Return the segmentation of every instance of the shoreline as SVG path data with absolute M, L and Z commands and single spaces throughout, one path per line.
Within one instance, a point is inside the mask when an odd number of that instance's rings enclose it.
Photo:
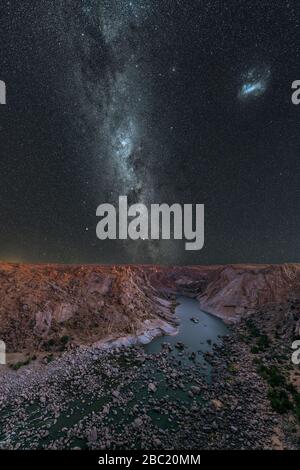
M 183 356 L 189 357 L 189 351 L 182 350 L 179 355 L 174 355 L 171 348 L 162 347 L 159 351 L 148 354 L 142 346 L 144 340 L 148 341 L 164 331 L 175 332 L 174 325 L 169 331 L 167 322 L 157 319 L 141 324 L 138 333 L 121 339 L 112 338 L 92 346 L 84 346 L 67 351 L 44 367 L 29 366 L 17 372 L 11 371 L 0 380 L 0 418 L 3 424 L 0 433 L 3 449 L 91 449 L 98 450 L 129 449 L 168 449 L 173 446 L 185 449 L 195 448 L 208 449 L 265 449 L 278 448 L 293 449 L 297 445 L 293 436 L 286 428 L 286 423 L 296 423 L 290 412 L 284 416 L 274 410 L 269 398 L 269 385 L 259 371 L 260 362 L 268 368 L 276 363 L 281 373 L 289 380 L 285 361 L 280 365 L 273 356 L 272 351 L 287 347 L 282 336 L 273 337 L 267 349 L 253 353 L 253 346 L 258 340 L 258 336 L 252 336 L 246 318 L 238 325 L 233 325 L 231 336 L 224 336 L 222 344 L 214 346 L 212 351 L 205 353 L 204 358 L 211 368 L 211 381 L 206 380 L 205 371 L 206 367 L 193 361 L 183 362 Z M 262 336 L 268 321 L 267 316 L 258 311 L 253 319 Z M 167 419 L 167 428 L 162 430 L 161 419 Z M 289 307 L 284 310 L 288 315 Z
M 98 349 L 105 350 L 103 351 L 114 349 L 121 347 L 129 347 L 135 345 L 144 345 L 148 344 L 156 338 L 162 336 L 174 336 L 178 334 L 179 329 L 163 320 L 157 319 L 156 321 L 152 320 L 145 320 L 144 325 L 147 329 L 140 329 L 135 333 L 137 334 L 121 336 L 117 338 L 109 337 L 105 339 L 94 342 L 91 347 Z
M 169 301 L 160 297 L 156 297 L 160 304 L 164 318 L 168 318 L 169 321 L 160 317 L 144 320 L 137 329 L 137 331 L 133 334 L 119 336 L 116 334 L 107 336 L 90 344 L 76 344 L 72 349 L 68 349 L 62 352 L 36 351 L 31 352 L 27 351 L 10 353 L 7 354 L 8 358 L 14 356 L 19 360 L 28 358 L 29 355 L 36 356 L 36 359 L 29 363 L 24 365 L 20 368 L 22 371 L 31 369 L 42 368 L 49 364 L 42 362 L 42 358 L 48 355 L 52 355 L 56 359 L 62 358 L 65 354 L 69 354 L 78 351 L 99 351 L 108 352 L 120 348 L 129 348 L 133 346 L 145 345 L 151 343 L 154 339 L 164 336 L 176 336 L 179 331 L 180 321 L 176 314 L 176 308 L 181 304 L 176 301 Z M 213 313 L 202 308 L 199 299 L 195 296 L 188 296 L 197 300 L 200 310 L 207 314 L 219 319 L 227 325 L 235 325 L 241 320 L 240 316 L 236 321 L 232 320 L 227 317 L 217 313 Z M 18 362 L 17 360 L 9 361 L 0 370 L 0 376 L 10 371 L 15 372 L 10 366 Z M 187 295 L 184 294 L 177 294 L 176 298 Z

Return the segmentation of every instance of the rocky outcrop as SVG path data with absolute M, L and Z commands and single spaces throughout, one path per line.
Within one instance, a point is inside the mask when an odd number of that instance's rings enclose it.
M 41 265 L 1 264 L 0 269 L 0 338 L 6 342 L 8 352 L 39 351 L 57 352 L 73 345 L 90 344 L 97 342 L 129 337 L 133 341 L 151 328 L 144 327 L 147 321 L 157 324 L 161 321 L 166 325 L 176 326 L 176 320 L 173 315 L 172 304 L 175 293 L 198 297 L 200 308 L 223 318 L 227 321 L 235 321 L 252 309 L 273 302 L 284 302 L 295 290 L 299 284 L 300 264 L 276 265 L 193 266 L 189 267 L 161 266 Z M 165 327 L 157 329 L 163 333 Z
M 58 304 L 54 310 L 53 315 L 54 319 L 59 323 L 63 323 L 69 320 L 73 317 L 76 312 L 76 308 L 71 304 L 66 302 L 62 302 L 61 304 Z
M 294 264 L 286 264 L 282 265 L 237 265 L 221 267 L 214 273 L 214 278 L 207 286 L 203 293 L 198 296 L 201 308 L 204 310 L 219 316 L 229 321 L 236 321 L 245 313 L 254 308 L 271 303 L 277 303 L 286 301 L 297 289 L 300 284 L 300 265 Z
M 189 296 L 195 297 L 199 300 L 200 308 L 208 312 L 218 316 L 229 322 L 237 321 L 245 314 L 257 307 L 273 303 L 285 302 L 300 286 L 300 264 L 283 264 L 281 265 L 240 265 L 172 267 L 165 268 L 153 267 L 149 268 L 149 278 L 152 284 L 157 290 L 167 293 L 178 293 Z
M 0 268 L 0 292 L 2 301 L 0 307 L 0 338 L 6 342 L 8 352 L 19 352 L 23 350 L 35 351 L 40 350 L 52 352 L 60 351 L 72 345 L 91 344 L 108 338 L 116 340 L 121 337 L 141 335 L 147 321 L 160 322 L 174 322 L 171 310 L 171 303 L 162 292 L 158 292 L 152 285 L 144 268 L 136 266 L 100 266 L 90 265 L 82 266 L 2 264 Z

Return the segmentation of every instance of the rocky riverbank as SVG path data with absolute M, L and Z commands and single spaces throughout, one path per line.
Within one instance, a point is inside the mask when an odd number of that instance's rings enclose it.
M 148 449 L 292 449 L 299 448 L 300 384 L 299 367 L 291 363 L 291 343 L 300 337 L 300 302 L 297 293 L 299 265 L 171 268 L 122 266 L 49 266 L 3 265 L 0 272 L 3 301 L 0 311 L 0 332 L 7 345 L 8 355 L 14 355 L 10 368 L 0 368 L 0 447 L 11 449 L 131 449 L 135 448 Z M 175 333 L 177 327 L 174 312 L 176 292 L 184 292 L 209 308 L 215 308 L 219 316 L 240 321 L 232 323 L 229 336 L 224 338 L 222 345 L 216 346 L 205 354 L 206 361 L 198 361 L 200 344 L 193 346 L 186 344 L 171 345 L 167 339 L 158 352 L 146 352 L 142 346 L 158 335 Z
M 230 322 L 235 322 L 244 316 L 249 309 L 261 307 L 271 302 L 284 302 L 300 283 L 300 265 L 295 264 L 277 265 L 181 266 L 151 266 L 57 265 L 34 265 L 1 263 L 0 268 L 0 339 L 5 341 L 8 354 L 25 353 L 35 354 L 45 352 L 53 354 L 59 353 L 70 347 L 83 345 L 91 345 L 96 342 L 139 335 L 146 321 L 154 322 L 163 321 L 174 326 L 173 306 L 171 300 L 174 295 L 181 294 L 197 298 L 202 309 Z
M 89 449 L 246 449 L 297 448 L 297 433 L 288 426 L 294 418 L 292 414 L 279 413 L 272 405 L 269 395 L 269 384 L 257 368 L 258 356 L 251 352 L 251 341 L 244 341 L 249 327 L 246 320 L 239 325 L 233 325 L 229 336 L 224 339 L 223 344 L 205 356 L 213 368 L 209 381 L 204 373 L 205 366 L 193 361 L 182 361 L 186 353 L 184 345 L 180 345 L 180 353 L 174 356 L 171 345 L 165 342 L 158 354 L 146 354 L 142 346 L 137 345 L 105 351 L 96 347 L 81 347 L 64 353 L 46 366 L 35 368 L 33 364 L 16 371 L 9 371 L 1 377 L 0 390 L 0 439 L 2 448 L 17 449 Z M 252 313 L 255 323 L 257 315 Z M 273 359 L 266 356 L 265 361 Z M 281 346 L 285 342 L 279 339 Z

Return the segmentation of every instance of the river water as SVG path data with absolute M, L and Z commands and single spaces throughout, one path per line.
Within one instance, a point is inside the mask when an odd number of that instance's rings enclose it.
M 188 393 L 195 380 L 197 375 L 205 377 L 208 383 L 211 381 L 211 366 L 205 359 L 205 352 L 213 352 L 213 345 L 222 343 L 222 337 L 230 332 L 222 320 L 201 310 L 198 301 L 184 296 L 179 296 L 177 300 L 176 315 L 179 322 L 177 335 L 159 337 L 144 347 L 146 354 L 153 355 L 151 361 L 146 361 L 141 365 L 137 364 L 135 353 L 129 349 L 120 354 L 112 354 L 110 362 L 117 371 L 115 379 L 106 378 L 102 376 L 101 361 L 92 365 L 95 369 L 92 384 L 99 383 L 99 392 L 91 393 L 87 385 L 85 395 L 74 393 L 74 386 L 69 397 L 63 393 L 63 407 L 58 418 L 54 419 L 48 409 L 36 399 L 32 401 L 26 400 L 21 406 L 25 416 L 24 422 L 18 418 L 18 409 L 6 408 L 0 415 L 0 421 L 14 421 L 14 432 L 9 436 L 12 442 L 21 444 L 22 448 L 29 448 L 32 444 L 32 438 L 40 446 L 47 446 L 53 440 L 63 438 L 67 429 L 94 413 L 102 412 L 104 405 L 109 405 L 110 411 L 102 421 L 102 425 L 119 430 L 121 434 L 125 432 L 126 428 L 136 415 L 136 407 L 142 415 L 146 410 L 153 424 L 176 433 L 176 420 L 172 419 L 168 413 L 158 413 L 154 408 L 153 399 L 160 408 L 163 402 L 167 406 L 172 406 L 175 411 L 187 406 L 192 400 Z M 168 343 L 171 350 L 168 355 L 174 372 L 179 374 L 183 387 L 170 387 L 170 380 L 163 370 L 163 360 L 155 359 L 155 354 L 160 352 L 165 347 L 164 343 Z M 113 391 L 119 388 L 121 395 L 128 398 L 125 406 L 116 405 L 113 399 Z M 86 449 L 86 442 L 84 438 L 73 438 L 70 443 L 70 447 L 75 446 Z M 41 426 L 47 426 L 48 437 L 43 439 L 38 436 L 38 432 Z M 156 387 L 156 394 L 149 394 L 148 386 L 150 382 L 154 382 Z M 71 381 L 70 377 L 65 384 L 61 384 L 62 389 L 67 389 Z M 1 433 L 0 425 L 0 442 L 8 437 Z M 138 375 L 132 382 L 131 378 L 131 371 Z M 194 397 L 197 402 L 201 402 L 201 395 Z M 26 436 L 21 437 L 25 430 L 30 433 Z M 64 392 L 58 387 L 58 402 L 60 391 Z
M 211 369 L 209 363 L 205 360 L 204 355 L 207 352 L 212 352 L 212 348 L 216 344 L 220 345 L 222 341 L 222 337 L 228 334 L 229 330 L 222 320 L 210 314 L 205 312 L 200 309 L 199 302 L 195 299 L 184 296 L 177 296 L 177 302 L 178 304 L 175 311 L 179 321 L 178 334 L 173 336 L 165 336 L 156 338 L 150 343 L 145 346 L 146 352 L 152 354 L 160 351 L 164 343 L 168 343 L 172 346 L 173 352 L 176 356 L 180 356 L 185 363 L 188 361 L 198 362 L 203 369 L 203 373 L 209 377 Z M 183 343 L 184 347 L 179 344 L 180 348 L 176 348 L 177 343 Z

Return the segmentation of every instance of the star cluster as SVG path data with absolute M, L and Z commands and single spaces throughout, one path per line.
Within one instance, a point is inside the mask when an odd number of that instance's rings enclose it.
M 299 165 L 298 150 L 300 145 L 299 110 L 290 103 L 290 85 L 299 78 L 300 26 L 299 2 L 295 0 L 271 1 L 217 0 L 64 0 L 31 2 L 16 0 L 3 2 L 0 61 L 2 79 L 7 83 L 7 105 L 0 110 L 1 149 L 0 162 L 0 257 L 5 260 L 64 262 L 216 263 L 297 261 L 299 249 Z M 103 202 L 117 204 L 119 195 L 127 195 L 129 203 L 204 203 L 206 207 L 205 248 L 196 255 L 186 252 L 181 241 L 134 241 L 100 242 L 96 237 L 96 207 Z

